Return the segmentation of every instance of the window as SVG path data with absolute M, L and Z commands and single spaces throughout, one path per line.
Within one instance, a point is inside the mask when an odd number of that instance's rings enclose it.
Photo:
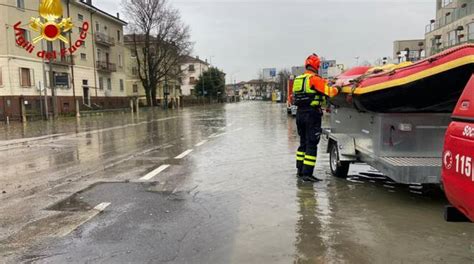
M 2 68 L 0 68 L 0 86 L 3 86 L 3 81 Z
M 47 44 L 47 50 L 48 52 L 52 52 L 53 50 L 53 43 L 48 41 Z
M 99 49 L 97 49 L 97 61 L 101 61 L 101 50 Z
M 23 9 L 25 8 L 25 5 L 24 0 L 17 0 L 17 7 Z
M 117 32 L 117 41 L 120 42 L 121 42 L 121 32 L 119 29 Z
M 468 23 L 468 41 L 470 40 L 474 40 L 474 23 L 470 23 L 469 25 Z
M 83 21 L 84 20 L 84 16 L 82 14 L 78 14 L 78 20 Z
M 120 91 L 124 91 L 124 83 L 123 79 L 120 79 Z
M 104 90 L 104 81 L 103 77 L 99 77 L 99 88 L 100 90 Z
M 449 47 L 452 46 L 456 45 L 456 31 L 450 31 L 448 34 L 448 45 Z
M 445 7 L 450 4 L 453 3 L 453 0 L 442 0 L 442 7 Z
M 139 85 L 135 84 L 133 86 L 133 93 L 138 93 L 138 86 Z
M 70 88 L 69 81 L 69 75 L 68 73 L 60 72 L 53 72 L 54 78 L 54 86 L 58 88 L 64 89 L 68 89 Z
M 83 87 L 84 86 L 88 86 L 88 80 L 82 80 Z
M 195 84 L 196 80 L 195 77 L 190 77 L 189 82 L 191 84 Z
M 81 60 L 87 60 L 87 54 L 83 53 L 81 53 L 80 56 L 81 56 Z
M 188 68 L 189 72 L 194 72 L 195 71 L 195 67 L 194 64 L 190 64 Z
M 132 67 L 132 75 L 134 76 L 138 76 L 138 71 L 137 67 Z
M 121 54 L 119 54 L 118 57 L 118 63 L 119 67 L 123 67 L 123 58 Z
M 107 81 L 107 88 L 108 90 L 112 90 L 112 83 L 111 78 L 108 78 Z
M 97 21 L 96 24 L 96 32 L 100 32 L 100 25 Z
M 24 29 L 20 29 L 22 32 L 22 36 L 26 41 L 31 42 L 31 38 L 30 33 L 29 31 Z M 17 44 L 16 44 L 17 46 L 19 45 Z M 15 37 L 16 39 L 16 36 Z
M 20 86 L 23 87 L 31 87 L 32 85 L 32 70 L 28 68 L 20 68 Z

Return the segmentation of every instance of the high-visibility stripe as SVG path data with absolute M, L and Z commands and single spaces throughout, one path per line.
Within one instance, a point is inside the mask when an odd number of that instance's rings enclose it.
M 307 160 L 312 161 L 316 161 L 317 157 L 313 156 L 306 155 L 305 158 Z
M 306 153 L 304 152 L 297 152 L 297 155 L 300 156 L 305 156 Z
M 297 161 L 303 161 L 306 160 L 302 157 L 297 157 Z
M 304 163 L 304 165 L 311 166 L 315 167 L 314 166 L 316 165 L 316 162 L 312 162 L 312 161 L 305 160 Z

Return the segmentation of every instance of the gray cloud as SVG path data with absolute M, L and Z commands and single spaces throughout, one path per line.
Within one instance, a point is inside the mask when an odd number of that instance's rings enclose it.
M 195 42 L 194 54 L 199 55 L 203 58 L 212 58 L 212 63 L 235 77 L 237 81 L 255 78 L 259 69 L 266 67 L 284 68 L 302 64 L 307 55 L 314 52 L 326 57 L 336 59 L 340 62 L 350 66 L 355 63 L 355 57 L 359 56 L 365 60 L 373 61 L 378 58 L 392 55 L 392 45 L 394 40 L 420 38 L 424 38 L 424 27 L 435 14 L 435 1 L 329 1 L 271 1 L 261 0 L 247 1 L 225 0 L 171 0 L 171 4 L 180 10 L 184 21 L 191 27 L 192 37 Z M 113 14 L 121 10 L 116 0 L 96 0 L 95 4 Z

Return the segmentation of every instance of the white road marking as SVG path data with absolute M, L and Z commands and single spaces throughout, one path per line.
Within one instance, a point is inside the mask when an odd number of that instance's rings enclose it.
M 95 207 L 94 206 L 94 210 L 96 210 L 100 212 L 103 212 L 107 207 L 111 205 L 112 204 L 108 202 L 104 202 L 100 204 Z
M 204 140 L 200 142 L 195 145 L 197 147 L 199 147 L 203 145 L 209 141 L 206 140 Z
M 230 123 L 230 125 L 229 123 L 227 127 L 229 127 L 233 126 L 233 123 Z
M 191 150 L 188 150 L 184 152 L 176 157 L 174 158 L 177 159 L 182 159 L 192 152 L 193 150 L 194 149 L 189 149 Z
M 57 236 L 62 237 L 64 237 L 70 234 L 78 228 L 86 223 L 104 211 L 107 207 L 111 205 L 111 203 L 109 202 L 103 202 L 98 205 L 88 212 L 89 215 L 82 219 L 76 224 L 69 227 L 65 229 L 59 229 L 57 235 Z
M 220 137 L 227 134 L 227 132 L 219 134 L 217 134 L 211 137 L 214 138 Z
M 166 165 L 162 165 L 154 170 L 150 172 L 138 180 L 143 181 L 148 181 L 155 177 L 156 176 L 160 173 L 167 169 L 167 168 L 171 166 L 167 164 Z
M 212 134 L 208 137 L 211 138 L 212 138 L 216 136 L 218 134 L 216 133 Z
M 237 132 L 243 130 L 243 128 L 238 128 L 233 131 L 233 132 Z

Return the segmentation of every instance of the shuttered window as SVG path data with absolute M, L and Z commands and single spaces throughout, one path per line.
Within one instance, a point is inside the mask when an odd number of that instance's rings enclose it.
M 20 86 L 23 87 L 30 87 L 32 86 L 33 78 L 32 70 L 28 68 L 20 68 Z
M 0 68 L 0 86 L 3 86 L 3 75 L 2 68 Z

